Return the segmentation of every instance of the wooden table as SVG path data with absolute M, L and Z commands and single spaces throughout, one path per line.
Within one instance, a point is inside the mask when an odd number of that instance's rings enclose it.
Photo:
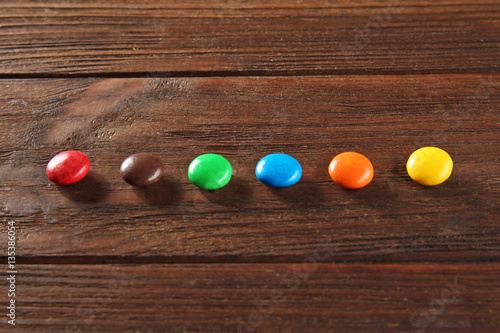
M 0 173 L 2 273 L 2 332 L 496 332 L 500 331 L 500 169 L 499 165 L 500 75 L 500 1 L 262 0 L 251 1 L 221 0 L 114 0 L 62 1 L 8 0 L 0 2 Z M 406 159 L 415 149 L 433 145 L 447 150 L 455 161 L 452 177 L 439 187 L 424 187 L 411 180 L 405 170 Z M 375 168 L 374 181 L 361 190 L 344 190 L 330 180 L 326 169 L 331 159 L 342 151 L 357 151 L 369 157 Z M 294 155 L 303 165 L 303 177 L 297 185 L 277 191 L 257 181 L 254 171 L 257 160 L 274 151 Z M 225 188 L 211 192 L 199 190 L 187 179 L 187 167 L 194 157 L 209 152 L 222 154 L 233 164 L 233 178 Z M 124 158 L 136 152 L 151 152 L 163 159 L 167 174 L 155 187 L 132 188 L 120 178 L 119 167 Z M 52 156 L 63 150 L 85 151 L 92 161 L 91 173 L 80 183 L 62 187 L 49 182 L 44 168 Z M 15 297 L 8 297 L 8 227 L 15 225 Z M 9 299 L 15 299 L 15 327 L 7 323 Z

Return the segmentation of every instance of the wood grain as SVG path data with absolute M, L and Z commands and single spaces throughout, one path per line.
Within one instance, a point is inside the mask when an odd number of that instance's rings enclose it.
M 500 39 L 500 3 L 496 1 L 474 1 L 470 0 L 450 1 L 392 0 L 328 1 L 262 0 L 247 2 L 233 0 L 147 1 L 117 0 L 62 1 L 1 1 L 0 6 L 0 75 L 12 77 L 67 76 L 152 76 L 257 75 L 352 74 L 497 73 L 499 69 Z
M 82 262 L 87 263 L 149 262 L 297 262 L 327 244 L 335 251 L 324 261 L 387 262 L 401 261 L 438 262 L 497 261 L 500 257 L 498 136 L 499 132 L 499 76 L 457 75 L 373 76 L 244 78 L 114 79 L 2 80 L 0 106 L 1 136 L 0 173 L 3 220 L 15 220 L 19 228 L 19 253 L 24 263 Z M 406 158 L 416 149 L 428 145 L 441 147 L 450 153 L 456 164 L 451 178 L 443 185 L 430 188 L 421 186 L 409 179 L 405 169 Z M 359 191 L 343 190 L 329 179 L 327 167 L 333 156 L 344 151 L 357 151 L 371 158 L 375 168 L 374 182 Z M 280 190 L 269 189 L 256 179 L 254 169 L 258 160 L 267 154 L 278 151 L 293 155 L 303 164 L 304 178 L 295 186 Z M 201 191 L 189 182 L 186 169 L 193 158 L 207 152 L 221 153 L 234 165 L 234 176 L 228 186 L 215 192 Z M 165 162 L 167 175 L 161 183 L 151 188 L 137 189 L 126 184 L 119 176 L 119 165 L 130 154 L 145 151 L 154 152 Z M 82 150 L 90 156 L 92 163 L 91 174 L 80 183 L 65 188 L 51 184 L 44 173 L 46 163 L 55 153 L 71 149 Z M 1 232 L 0 243 L 6 241 L 6 232 Z
M 25 265 L 19 266 L 18 283 L 18 323 L 16 332 L 200 332 L 388 332 L 493 332 L 499 326 L 500 298 L 500 264 L 443 264 L 435 265 L 319 264 L 310 261 L 306 264 L 230 264 L 164 265 Z M 2 324 L 0 331 L 7 332 Z
M 496 0 L 355 0 L 183 0 L 0 0 L 0 247 L 6 249 L 8 220 L 16 223 L 16 327 L 7 324 L 5 313 L 0 311 L 0 332 L 298 332 L 341 332 L 426 333 L 497 332 L 500 328 L 500 175 L 499 155 L 500 121 L 500 2 Z M 449 152 L 454 161 L 453 175 L 444 184 L 429 189 L 410 180 L 404 167 L 409 154 L 422 146 L 438 146 Z M 373 182 L 361 190 L 344 190 L 330 180 L 326 169 L 332 157 L 343 151 L 359 151 L 370 158 L 376 170 Z M 235 173 L 227 187 L 213 192 L 198 190 L 186 177 L 190 160 L 207 152 L 221 153 L 231 161 Z M 304 173 L 300 183 L 282 190 L 271 189 L 258 182 L 253 171 L 260 158 L 275 151 L 291 154 L 302 163 Z M 45 165 L 54 154 L 71 148 L 87 152 L 92 162 L 91 173 L 80 183 L 62 188 L 50 183 L 45 174 Z M 136 152 L 153 152 L 165 162 L 166 175 L 158 185 L 145 189 L 132 188 L 120 178 L 119 167 L 124 158 Z M 1 284 L 0 306 L 7 306 L 7 284 Z M 0 253 L 0 262 L 6 274 L 6 253 Z

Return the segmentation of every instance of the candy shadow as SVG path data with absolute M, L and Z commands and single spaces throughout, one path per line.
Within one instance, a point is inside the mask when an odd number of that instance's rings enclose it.
M 57 187 L 66 197 L 75 202 L 89 204 L 93 204 L 98 203 L 104 201 L 109 194 L 110 190 L 110 184 L 106 181 L 104 177 L 96 172 L 90 171 L 88 175 L 80 181 L 74 184 L 68 185 L 61 185 Z
M 222 205 L 231 206 L 241 206 L 248 205 L 248 203 L 251 199 L 253 190 L 249 185 L 240 178 L 233 178 L 225 187 L 215 190 L 201 190 L 206 199 L 211 202 L 215 202 Z
M 393 159 L 393 167 L 391 171 L 395 178 L 399 180 L 399 186 L 406 186 L 403 193 L 403 189 L 400 189 L 399 197 L 403 197 L 412 198 L 410 197 L 420 198 L 424 192 L 426 196 L 430 195 L 434 196 L 438 199 L 442 197 L 441 187 L 437 186 L 426 186 L 418 183 L 412 179 L 409 175 L 407 170 L 406 165 L 407 160 L 401 159 L 403 158 Z M 445 191 L 448 189 L 442 189 Z
M 323 185 L 314 180 L 315 175 L 310 175 L 306 176 L 303 176 L 301 180 L 295 184 L 288 187 L 278 188 L 270 186 L 266 186 L 270 192 L 280 200 L 294 206 L 301 207 L 307 207 L 321 205 L 325 199 L 325 194 L 322 188 Z
M 413 181 L 409 175 L 408 175 L 406 167 L 406 163 L 407 161 L 401 158 L 395 158 L 397 159 L 393 159 L 393 166 L 391 170 L 391 173 L 398 176 L 397 177 L 401 180 L 406 181 Z
M 374 180 L 364 187 L 357 189 L 350 189 L 342 187 L 339 185 L 332 182 L 332 186 L 338 186 L 342 192 L 348 196 L 352 199 L 359 200 L 360 203 L 380 205 L 386 205 L 390 203 L 395 201 L 399 196 L 394 187 L 395 186 L 388 182 L 388 180 L 379 177 L 377 180 Z
M 139 198 L 148 203 L 152 205 L 159 206 L 172 203 L 181 199 L 178 196 L 180 192 L 179 186 L 169 178 L 164 175 L 158 182 L 152 185 L 143 187 L 134 187 L 134 191 Z

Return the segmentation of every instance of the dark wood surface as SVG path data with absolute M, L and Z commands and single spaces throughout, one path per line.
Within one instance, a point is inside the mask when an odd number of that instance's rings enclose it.
M 359 1 L 151 1 L 106 1 L 7 1 L 0 3 L 0 247 L 7 248 L 7 221 L 15 221 L 17 228 L 17 326 L 13 328 L 1 312 L 0 332 L 492 332 L 500 330 L 500 168 L 499 164 L 500 104 L 500 1 Z M 422 146 L 438 146 L 449 152 L 455 162 L 452 176 L 444 184 L 429 189 L 410 180 L 404 167 L 409 154 Z M 358 151 L 370 158 L 376 171 L 373 182 L 361 190 L 344 190 L 331 181 L 326 170 L 331 159 L 342 151 Z M 254 169 L 258 159 L 276 151 L 296 156 L 305 170 L 302 180 L 293 187 L 277 190 L 266 187 L 255 178 Z M 210 152 L 225 155 L 234 167 L 233 178 L 226 188 L 211 192 L 198 190 L 187 179 L 187 168 L 193 157 Z M 51 184 L 45 175 L 45 165 L 54 154 L 69 149 L 83 150 L 92 160 L 91 173 L 81 183 L 63 187 Z M 159 184 L 145 189 L 132 188 L 120 178 L 119 167 L 124 158 L 136 152 L 152 152 L 162 158 L 167 174 Z M 6 281 L 0 295 L 1 306 L 8 305 Z M 0 252 L 3 276 L 7 275 L 7 254 Z
M 158 260 L 219 261 L 221 255 L 232 261 L 276 261 L 301 259 L 330 237 L 339 246 L 334 259 L 352 261 L 487 261 L 500 259 L 498 243 L 498 124 L 492 123 L 500 106 L 498 77 L 456 76 L 427 76 L 286 77 L 258 78 L 114 79 L 6 80 L 3 95 L 7 98 L 2 115 L 7 128 L 1 142 L 7 153 L 2 159 L 3 187 L 4 213 L 22 223 L 18 245 L 23 249 L 23 257 L 31 263 L 38 257 L 101 256 L 154 257 Z M 447 150 L 455 160 L 454 174 L 443 186 L 424 188 L 410 179 L 405 170 L 406 158 L 417 148 L 434 144 Z M 359 151 L 372 159 L 376 175 L 371 185 L 357 191 L 345 190 L 334 184 L 329 177 L 326 166 L 337 153 L 350 150 Z M 214 192 L 200 191 L 187 179 L 187 167 L 194 157 L 207 152 L 221 153 L 230 160 L 236 170 L 229 186 Z M 290 154 L 301 160 L 304 170 L 303 179 L 295 186 L 279 190 L 266 187 L 254 176 L 255 164 L 265 155 L 276 151 Z M 120 164 L 128 155 L 142 151 L 154 152 L 164 160 L 168 176 L 159 184 L 143 190 L 129 186 L 119 175 Z M 52 184 L 45 175 L 45 164 L 57 152 L 70 149 L 85 151 L 93 161 L 90 177 L 75 185 L 63 187 Z M 479 86 L 489 97 L 483 99 L 477 109 L 461 109 Z M 40 92 L 31 97 L 25 95 L 28 90 Z
M 253 330 L 264 332 L 333 332 L 416 332 L 415 326 L 430 332 L 493 332 L 500 324 L 498 313 L 500 309 L 500 270 L 497 263 L 465 264 L 346 264 L 336 263 L 320 264 L 309 262 L 305 264 L 207 264 L 133 265 L 24 265 L 19 284 L 25 286 L 20 290 L 19 331 L 30 332 L 42 329 L 71 332 L 82 331 L 162 332 L 211 331 L 247 332 Z
M 0 73 L 7 75 L 191 75 L 228 75 L 323 74 L 490 73 L 498 70 L 500 5 L 497 0 L 422 1 L 418 0 L 340 0 L 336 1 L 314 0 L 301 1 L 267 0 L 244 1 L 232 0 L 146 1 L 130 0 L 32 1 L 3 1 L 0 5 L 2 28 L 0 35 Z

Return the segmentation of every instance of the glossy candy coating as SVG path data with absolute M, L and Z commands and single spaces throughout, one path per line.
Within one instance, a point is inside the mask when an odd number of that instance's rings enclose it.
M 232 167 L 228 160 L 221 156 L 216 154 L 205 154 L 199 156 L 193 160 L 189 166 L 188 172 L 188 176 L 191 182 L 202 189 L 211 190 L 219 189 L 227 184 L 231 178 L 232 174 Z
M 369 159 L 363 155 L 355 152 L 344 152 L 334 157 L 329 166 L 329 174 L 333 181 L 346 188 L 353 189 L 362 188 L 372 181 L 374 172 L 373 167 Z
M 294 157 L 284 154 L 277 153 L 264 156 L 257 164 L 255 173 L 258 179 L 265 184 L 270 186 L 282 188 L 290 186 L 298 182 L 302 175 L 302 169 L 300 164 Z
M 139 153 L 130 156 L 123 161 L 120 168 L 120 172 L 123 179 L 128 183 L 134 186 L 148 186 L 153 184 L 160 180 L 163 175 L 164 170 L 162 162 L 158 158 L 151 154 L 147 153 Z
M 46 173 L 49 179 L 53 182 L 60 185 L 67 185 L 76 183 L 85 177 L 88 173 L 90 169 L 90 161 L 87 155 L 79 151 L 64 151 L 54 156 L 47 165 L 46 169 Z
M 442 183 L 450 177 L 453 167 L 453 162 L 449 154 L 440 148 L 432 147 L 425 147 L 419 149 L 412 153 L 407 162 L 407 172 L 412 179 L 420 184 L 428 186 L 434 186 Z

